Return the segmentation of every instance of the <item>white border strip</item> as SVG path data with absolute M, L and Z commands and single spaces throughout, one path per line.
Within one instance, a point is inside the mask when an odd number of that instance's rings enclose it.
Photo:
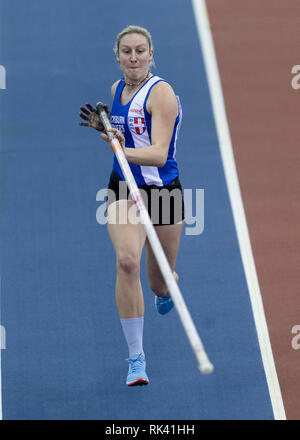
M 250 296 L 259 343 L 273 410 L 275 420 L 285 420 L 286 416 L 272 352 L 260 289 L 255 266 L 243 204 L 237 174 L 229 129 L 226 113 L 222 89 L 210 25 L 205 0 L 192 0 L 195 18 L 204 59 L 216 126 L 226 181 L 230 199 L 241 253 Z
M 0 339 L 0 420 L 3 420 L 2 405 L 2 371 L 1 367 L 2 355 L 2 348 L 1 343 L 2 341 Z M 0 326 L 1 324 L 1 314 L 2 308 L 1 310 L 1 305 L 2 295 L 1 297 L 2 289 L 2 278 L 0 274 Z M 1 339 L 1 334 L 0 337 Z M 1 328 L 0 330 L 1 332 Z
M 1 349 L 1 345 L 0 348 L 0 420 L 3 420 L 2 403 L 2 370 L 1 366 L 2 362 Z M 0 50 L 1 48 L 2 42 L 1 35 L 1 31 L 2 11 L 2 1 L 0 0 Z M 1 290 L 2 284 L 1 273 L 0 276 L 0 326 L 1 324 L 1 298 Z M 1 141 L 1 132 L 0 134 L 0 143 Z M 0 89 L 0 93 L 2 93 L 1 91 Z

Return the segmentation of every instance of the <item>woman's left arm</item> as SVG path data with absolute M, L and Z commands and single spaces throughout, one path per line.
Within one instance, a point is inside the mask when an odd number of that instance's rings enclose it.
M 127 161 L 138 165 L 162 167 L 165 165 L 167 159 L 169 147 L 172 137 L 176 118 L 178 113 L 178 106 L 175 94 L 172 88 L 168 83 L 161 81 L 156 84 L 152 89 L 149 95 L 147 103 L 147 110 L 152 116 L 152 124 L 151 133 L 152 145 L 139 148 L 123 148 L 127 159 Z

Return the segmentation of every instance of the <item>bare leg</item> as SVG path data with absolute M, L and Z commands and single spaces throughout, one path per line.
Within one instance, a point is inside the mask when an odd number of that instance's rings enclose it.
M 120 200 L 108 206 L 108 231 L 116 252 L 116 258 L 117 274 L 115 294 L 118 311 L 121 319 L 135 318 L 144 316 L 144 305 L 143 294 L 140 279 L 140 260 L 146 236 L 142 223 L 134 224 L 130 223 L 128 216 L 128 210 L 135 209 L 134 202 L 125 200 Z M 126 224 L 120 224 L 119 218 L 126 220 Z
M 155 229 L 171 268 L 174 272 L 174 276 L 177 282 L 178 280 L 178 274 L 174 270 L 178 251 L 180 242 L 181 235 L 184 223 L 184 222 L 173 225 L 168 225 L 156 226 Z M 163 296 L 168 293 L 168 289 L 165 283 L 161 273 L 150 245 L 148 241 L 146 241 L 147 249 L 147 270 L 149 283 L 150 287 L 154 293 L 158 296 Z

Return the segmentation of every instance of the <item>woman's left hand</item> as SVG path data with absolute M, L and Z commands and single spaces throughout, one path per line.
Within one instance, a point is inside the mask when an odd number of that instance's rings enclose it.
M 119 142 L 122 148 L 126 147 L 125 146 L 125 138 L 121 131 L 114 128 L 112 128 L 108 130 L 108 131 L 113 133 Z M 105 141 L 110 144 L 110 140 L 108 136 L 107 135 L 103 133 L 102 135 L 101 133 L 101 138 Z

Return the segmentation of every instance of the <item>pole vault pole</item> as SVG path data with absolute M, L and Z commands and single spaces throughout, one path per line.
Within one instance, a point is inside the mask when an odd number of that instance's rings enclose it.
M 198 362 L 198 366 L 201 373 L 206 374 L 212 373 L 214 368 L 207 355 L 198 333 L 174 276 L 157 235 L 141 195 L 122 148 L 118 140 L 113 133 L 109 131 L 112 127 L 103 104 L 100 101 L 96 106 L 97 110 L 109 139 L 128 186 L 132 199 L 136 205 L 143 223 L 147 236 L 161 272 L 178 313 L 183 326 L 195 355 Z

